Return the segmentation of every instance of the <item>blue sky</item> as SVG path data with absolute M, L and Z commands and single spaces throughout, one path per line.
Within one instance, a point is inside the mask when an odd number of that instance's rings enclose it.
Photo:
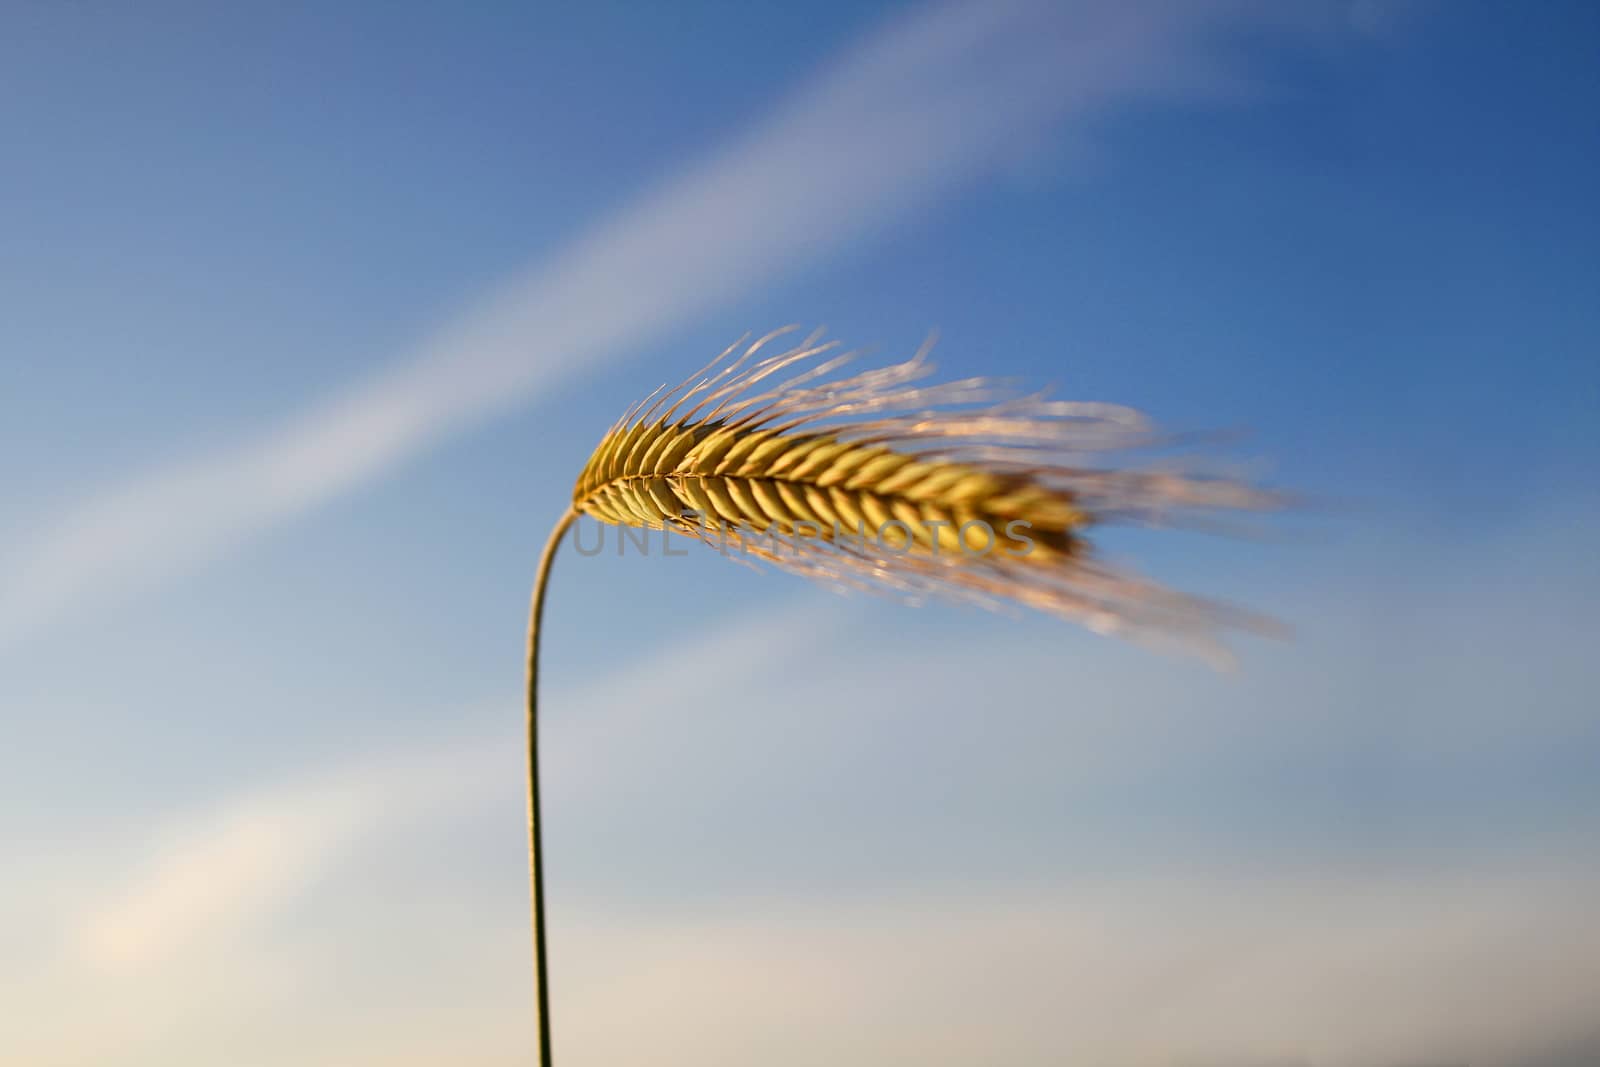
M 1583 4 L 1018 3 L 991 5 L 682 6 L 234 8 L 20 5 L 0 44 L 0 662 L 0 837 L 19 874 L 0 883 L 0 987 L 29 1020 L 0 1052 L 24 1062 L 207 1063 L 241 1043 L 266 1063 L 524 1062 L 528 1046 L 517 692 L 525 601 L 538 549 L 590 447 L 627 404 L 750 331 L 798 320 L 894 359 L 938 328 L 942 372 L 1018 376 L 1072 397 L 1130 403 L 1176 429 L 1244 429 L 1225 456 L 1311 502 L 1256 541 L 1120 532 L 1105 547 L 1172 583 L 1272 612 L 1295 628 L 1292 642 L 1242 642 L 1235 677 L 1040 620 L 843 598 L 716 559 L 562 558 L 551 595 L 546 667 L 557 1039 L 566 1062 L 799 1063 L 842 1057 L 1211 1064 L 1585 1063 L 1597 1040 L 1581 992 L 1600 977 L 1600 947 L 1579 902 L 1595 890 L 1600 720 L 1593 707 L 1597 432 L 1599 15 Z

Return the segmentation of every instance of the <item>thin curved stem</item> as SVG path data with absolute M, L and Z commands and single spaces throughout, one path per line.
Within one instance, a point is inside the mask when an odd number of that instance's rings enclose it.
M 527 802 L 529 837 L 529 865 L 540 1067 L 552 1067 L 551 1031 L 548 992 L 548 976 L 541 832 L 537 714 L 537 688 L 540 624 L 548 578 L 556 552 L 566 532 L 577 515 L 569 507 L 555 525 L 543 549 L 532 592 L 527 637 L 526 711 L 527 735 Z

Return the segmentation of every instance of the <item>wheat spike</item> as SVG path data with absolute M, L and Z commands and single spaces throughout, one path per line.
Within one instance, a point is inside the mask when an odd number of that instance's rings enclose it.
M 1093 559 L 1091 528 L 1111 521 L 1172 520 L 1210 510 L 1269 507 L 1272 497 L 1232 481 L 1176 472 L 1093 465 L 1089 457 L 1151 446 L 1163 440 L 1140 414 L 1116 405 L 1053 402 L 1041 395 L 1016 397 L 1002 384 L 978 378 L 928 386 L 928 345 L 909 361 L 843 378 L 835 374 L 852 356 L 814 334 L 795 347 L 762 358 L 762 351 L 791 327 L 763 337 L 736 355 L 737 345 L 674 390 L 659 390 L 614 424 L 595 450 L 574 487 L 573 510 L 605 523 L 673 531 L 839 585 L 972 600 L 992 606 L 1011 602 L 1079 621 L 1097 630 L 1180 637 L 1196 648 L 1223 656 L 1214 633 L 1224 625 L 1256 625 L 1258 621 L 1101 566 Z
M 907 362 L 846 376 L 839 372 L 853 358 L 817 333 L 771 356 L 762 353 L 791 326 L 741 348 L 743 338 L 678 387 L 660 389 L 628 411 L 604 436 L 577 479 L 570 507 L 557 523 L 540 558 L 530 609 L 527 658 L 527 708 L 529 853 L 540 1064 L 552 1064 L 542 866 L 537 713 L 539 626 L 551 563 L 560 541 L 578 514 L 614 525 L 666 530 L 838 585 L 975 601 L 990 607 L 1017 603 L 1107 631 L 1178 638 L 1221 659 L 1224 655 L 1216 633 L 1227 626 L 1268 627 L 1262 620 L 1157 586 L 1097 562 L 1091 532 L 1106 523 L 1196 521 L 1210 512 L 1271 507 L 1277 498 L 1232 480 L 1128 462 L 1135 451 L 1172 443 L 1133 410 L 1113 405 L 1059 402 L 1041 395 L 1017 395 L 1003 383 L 976 378 L 928 386 L 928 344 Z

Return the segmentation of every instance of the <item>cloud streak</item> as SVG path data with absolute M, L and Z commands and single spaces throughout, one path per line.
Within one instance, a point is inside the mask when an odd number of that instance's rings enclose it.
M 654 188 L 549 259 L 506 281 L 421 343 L 409 357 L 263 433 L 201 458 L 137 475 L 42 526 L 40 535 L 0 558 L 0 648 L 69 615 L 72 611 L 195 565 L 395 466 L 456 431 L 530 400 L 653 336 L 686 322 L 976 180 L 1064 122 L 1087 120 L 1128 99 L 1191 84 L 1204 63 L 1206 31 L 1236 13 L 1237 4 L 1062 4 L 1014 0 L 990 4 L 946 4 L 905 15 L 847 50 L 749 132 Z
M 456 819 L 495 810 L 521 812 L 521 729 L 462 733 L 445 743 L 412 743 L 342 765 L 241 791 L 159 829 L 140 842 L 138 862 L 119 877 L 111 891 L 95 895 L 65 919 L 64 935 L 70 957 L 98 974 L 136 975 L 192 953 L 206 953 L 255 930 L 335 868 L 365 841 L 386 838 L 424 821 Z M 779 650 L 763 636 L 760 619 L 750 616 L 670 648 L 626 673 L 554 698 L 567 711 L 546 725 L 544 745 L 559 763 L 547 788 L 556 804 L 570 811 L 629 777 L 631 766 L 649 755 L 630 751 L 626 741 L 669 711 L 656 698 L 662 690 L 688 692 L 714 672 L 734 691 L 760 692 L 759 678 L 805 646 L 803 642 Z M 828 631 L 818 613 L 803 607 L 790 615 L 810 633 Z M 516 716 L 497 714 L 481 717 L 516 726 Z

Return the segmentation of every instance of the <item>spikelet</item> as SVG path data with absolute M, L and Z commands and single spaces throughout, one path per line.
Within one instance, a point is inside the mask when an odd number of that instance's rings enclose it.
M 990 607 L 1017 604 L 1079 622 L 1097 631 L 1174 638 L 1221 659 L 1217 634 L 1226 627 L 1271 628 L 1265 621 L 1175 592 L 1095 562 L 1091 530 L 1110 522 L 1175 523 L 1222 511 L 1272 507 L 1275 497 L 1233 480 L 1094 461 L 1168 442 L 1131 408 L 1024 396 L 987 378 L 929 384 L 928 344 L 907 362 L 841 377 L 839 370 L 854 357 L 815 333 L 791 349 L 762 354 L 789 326 L 738 350 L 743 338 L 674 390 L 662 388 L 627 412 L 601 440 L 574 487 L 573 510 L 605 523 L 671 531 L 838 586 L 974 601 Z

